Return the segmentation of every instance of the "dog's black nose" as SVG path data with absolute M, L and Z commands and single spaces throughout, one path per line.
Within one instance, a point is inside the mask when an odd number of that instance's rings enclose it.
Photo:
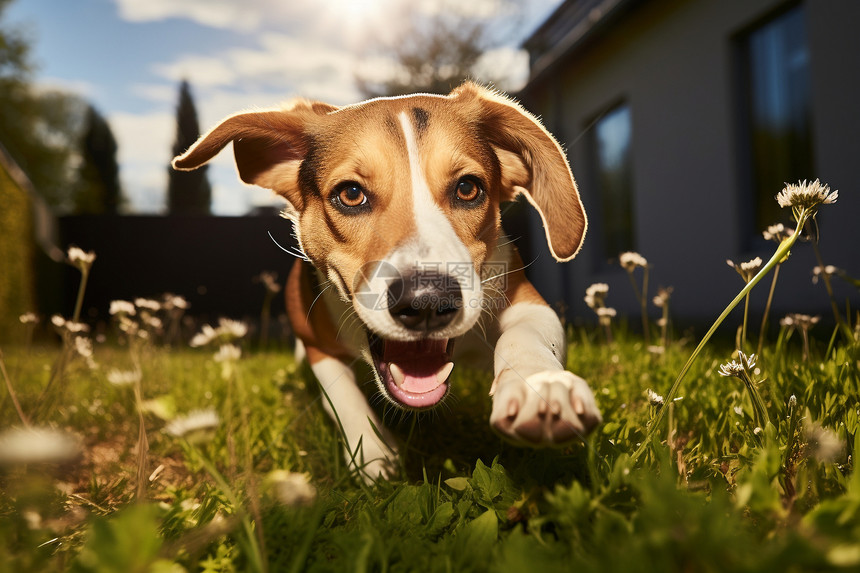
M 417 272 L 410 276 L 396 280 L 388 286 L 389 312 L 394 319 L 408 329 L 427 332 L 442 328 L 451 322 L 460 310 L 463 303 L 460 285 L 453 276 L 433 272 Z

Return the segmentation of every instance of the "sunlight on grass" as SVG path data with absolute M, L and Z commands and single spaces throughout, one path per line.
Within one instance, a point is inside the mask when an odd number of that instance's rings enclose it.
M 336 571 L 355 570 L 428 571 L 576 571 L 855 570 L 860 566 L 860 472 L 855 471 L 860 421 L 860 319 L 836 309 L 831 328 L 799 313 L 785 318 L 776 333 L 756 332 L 745 311 L 740 325 L 729 314 L 771 270 L 778 269 L 802 234 L 816 240 L 815 209 L 836 197 L 817 182 L 800 186 L 780 197 L 795 210 L 798 233 L 781 233 L 773 258 L 748 271 L 743 288 L 697 346 L 671 326 L 669 307 L 671 288 L 648 294 L 646 258 L 631 252 L 622 257 L 641 307 L 650 300 L 662 313 L 652 338 L 646 311 L 628 321 L 606 307 L 609 285 L 593 285 L 586 294 L 597 324 L 568 330 L 571 346 L 566 367 L 589 378 L 605 420 L 586 443 L 559 450 L 531 450 L 509 446 L 489 430 L 489 373 L 462 368 L 453 375 L 453 398 L 439 410 L 418 416 L 388 410 L 380 413 L 402 444 L 403 468 L 400 478 L 367 486 L 344 461 L 339 428 L 324 413 L 321 394 L 308 367 L 242 323 L 228 320 L 198 327 L 190 345 L 181 342 L 178 326 L 186 306 L 174 297 L 117 301 L 111 307 L 111 324 L 95 342 L 86 325 L 59 316 L 49 321 L 59 345 L 31 343 L 36 317 L 22 317 L 20 345 L 4 348 L 0 358 L 5 390 L 0 419 L 0 571 Z M 373 388 L 368 372 L 359 371 L 359 378 Z M 641 284 L 632 272 L 643 269 Z

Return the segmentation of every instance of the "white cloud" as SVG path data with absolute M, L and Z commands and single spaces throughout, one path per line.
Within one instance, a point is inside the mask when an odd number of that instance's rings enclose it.
M 225 38 L 244 35 L 243 48 L 226 42 L 221 49 L 203 53 L 187 52 L 170 60 L 151 63 L 149 77 L 143 76 L 128 92 L 153 104 L 153 109 L 143 114 L 113 113 L 108 115 L 119 145 L 123 184 L 137 212 L 163 212 L 170 151 L 174 136 L 178 81 L 189 79 L 197 108 L 201 130 L 205 132 L 224 117 L 249 108 L 270 108 L 291 97 L 302 96 L 340 105 L 356 102 L 361 98 L 354 77 L 359 70 L 363 77 L 386 77 L 397 71 L 397 65 L 384 55 L 360 57 L 356 47 L 361 38 L 394 29 L 402 9 L 425 14 L 453 11 L 469 17 L 497 18 L 494 8 L 505 0 L 318 0 L 114 0 L 121 18 L 135 22 L 153 22 L 172 18 L 188 20 L 215 29 L 230 30 Z M 208 174 L 213 187 L 213 211 L 219 214 L 242 214 L 255 204 L 282 204 L 271 192 L 239 183 L 229 148 L 213 160 Z M 498 87 L 511 90 L 520 88 L 526 76 L 525 54 L 511 46 L 491 51 L 481 59 L 479 78 L 512 78 Z M 96 88 L 82 84 L 75 91 L 91 94 Z M 541 0 L 533 4 L 549 5 L 559 0 Z
M 258 49 L 235 48 L 209 55 L 190 54 L 182 56 L 171 62 L 154 65 L 153 70 L 158 76 L 175 81 L 187 78 L 198 92 L 213 88 L 229 88 L 233 91 L 252 90 L 278 94 L 278 100 L 297 94 L 317 98 L 318 94 L 309 92 L 307 87 L 322 88 L 326 93 L 341 93 L 338 103 L 349 103 L 359 94 L 354 86 L 355 57 L 348 49 L 335 47 L 325 41 L 272 33 L 261 35 Z
M 187 79 L 194 85 L 200 87 L 225 86 L 234 85 L 238 79 L 239 74 L 237 70 L 219 57 L 194 55 L 186 55 L 172 62 L 165 64 L 154 64 L 153 69 L 158 76 L 177 81 Z
M 479 81 L 497 81 L 501 82 L 496 87 L 504 91 L 517 91 L 525 85 L 528 79 L 529 70 L 528 53 L 524 50 L 517 49 L 512 47 L 503 47 L 490 50 L 481 55 L 474 68 L 475 79 Z
M 141 83 L 130 86 L 130 93 L 149 101 L 161 104 L 166 103 L 175 104 L 178 97 L 178 89 L 176 84 L 163 84 Z
M 129 209 L 136 212 L 158 212 L 163 208 L 167 179 L 167 171 L 175 121 L 173 115 L 167 112 L 154 112 L 146 114 L 114 113 L 109 116 L 108 120 L 118 144 L 118 160 L 121 165 L 121 176 L 123 188 L 130 201 Z
M 121 18 L 134 22 L 147 22 L 156 21 L 172 18 L 182 18 L 191 20 L 204 25 L 219 28 L 230 28 L 248 31 L 255 29 L 259 26 L 262 14 L 260 10 L 256 10 L 249 6 L 250 2 L 238 2 L 234 0 L 115 0 Z
M 56 91 L 69 93 L 73 93 L 83 98 L 90 99 L 94 98 L 98 92 L 98 88 L 94 83 L 84 80 L 74 80 L 52 77 L 43 77 L 38 80 L 37 89 L 42 92 L 51 92 Z
M 168 170 L 175 133 L 175 117 L 171 110 L 143 114 L 117 113 L 107 118 L 118 143 L 118 160 L 121 165 L 121 177 L 124 191 L 129 200 L 129 210 L 138 213 L 164 213 L 166 206 L 166 192 L 168 180 Z M 221 215 L 242 215 L 256 205 L 283 204 L 271 191 L 245 185 L 238 180 L 230 147 L 210 161 L 208 175 L 213 191 L 212 207 L 213 213 Z M 203 130 L 210 126 L 204 123 Z

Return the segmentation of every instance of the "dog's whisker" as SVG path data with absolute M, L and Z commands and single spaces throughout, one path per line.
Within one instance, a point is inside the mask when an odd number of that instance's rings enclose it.
M 328 290 L 332 286 L 331 283 L 326 286 L 320 290 L 320 291 L 309 306 L 306 318 L 306 320 L 310 320 L 310 315 L 313 308 L 317 301 L 322 297 L 326 290 Z
M 557 432 L 543 423 L 542 444 L 565 440 L 596 424 L 600 417 L 587 386 L 560 364 L 565 332 L 556 314 L 510 283 L 520 282 L 537 257 L 524 264 L 513 245 L 517 239 L 500 234 L 499 219 L 517 202 L 501 205 L 498 198 L 522 193 L 544 222 L 549 249 L 555 260 L 569 261 L 581 247 L 586 217 L 564 151 L 534 116 L 502 95 L 468 82 L 444 98 L 416 95 L 404 105 L 401 98 L 338 108 L 319 102 L 297 101 L 283 109 L 232 115 L 229 135 L 238 151 L 235 156 L 239 173 L 265 186 L 291 189 L 284 216 L 293 222 L 290 240 L 281 245 L 270 231 L 269 238 L 288 255 L 329 270 L 307 299 L 297 295 L 295 282 L 286 288 L 292 316 L 307 313 L 302 328 L 317 329 L 316 319 L 335 320 L 335 349 L 315 347 L 324 358 L 311 365 L 329 410 L 350 409 L 334 416 L 347 456 L 361 443 L 369 464 L 349 458 L 350 473 L 385 471 L 379 460 L 393 462 L 394 455 L 368 432 L 381 422 L 412 423 L 412 428 L 431 429 L 455 414 L 455 406 L 474 405 L 475 397 L 453 394 L 452 386 L 426 372 L 450 372 L 447 357 L 433 339 L 442 333 L 456 339 L 469 330 L 487 346 L 499 375 L 490 423 L 513 439 L 530 442 L 529 430 L 546 415 L 546 402 L 568 390 L 578 412 L 582 400 L 590 399 L 587 414 L 565 420 L 574 430 Z M 450 265 L 471 262 L 469 291 L 481 293 L 479 308 L 450 304 L 412 308 L 399 313 L 387 308 L 360 306 L 361 298 L 349 293 L 348 280 L 360 277 L 375 286 L 384 284 L 386 298 L 394 295 L 393 281 L 405 284 L 408 277 L 433 280 L 458 274 L 450 270 L 418 273 L 422 265 Z M 326 220 L 303 235 L 298 226 L 311 202 L 303 196 L 311 185 L 302 185 L 300 170 L 284 169 L 268 148 L 283 145 L 295 151 L 296 164 L 315 164 L 328 174 L 348 168 L 359 177 L 330 197 L 334 209 L 326 209 Z M 455 188 L 457 205 L 477 208 L 487 216 L 468 236 L 453 231 L 449 211 L 432 208 L 445 173 L 460 172 Z M 179 170 L 199 168 L 227 143 L 212 138 L 225 129 L 213 129 L 172 163 Z M 509 143 L 501 162 L 486 153 L 487 139 L 453 137 L 480 117 L 487 129 Z M 401 192 L 391 180 L 375 182 L 373 192 L 364 193 L 360 174 L 386 168 L 402 171 L 410 185 Z M 344 133 L 369 134 L 373 137 L 346 139 L 342 145 L 301 145 L 301 133 L 319 133 L 321 142 L 345 137 Z M 408 298 L 452 296 L 451 288 L 412 286 Z M 519 162 L 541 173 L 530 182 L 528 190 L 514 188 Z M 391 212 L 408 219 L 409 236 L 392 233 Z M 373 374 L 359 380 L 354 365 L 364 357 Z M 465 259 L 477 251 L 491 254 L 491 262 L 481 267 L 479 261 Z M 498 414 L 518 399 L 515 423 Z M 262 129 L 260 124 L 295 126 L 284 130 Z M 379 273 L 385 262 L 401 276 Z M 369 252 L 388 253 L 383 260 L 370 260 Z M 368 399 L 350 399 L 356 388 Z M 383 339 L 381 344 L 366 334 L 372 330 Z M 368 233 L 378 245 L 365 248 Z M 396 208 L 381 209 L 382 197 Z M 480 173 L 493 173 L 492 182 L 480 177 Z M 302 289 L 314 278 L 304 275 Z M 356 347 L 360 355 L 348 365 Z M 464 163 L 475 168 L 461 173 Z M 372 268 L 372 278 L 360 274 Z M 559 216 L 545 217 L 549 209 Z
M 271 240 L 283 251 L 293 256 L 306 262 L 311 262 L 305 253 L 300 249 L 290 246 L 290 248 L 286 248 L 279 243 L 274 237 L 270 231 L 266 231 Z
M 512 238 L 508 237 L 508 240 L 502 243 L 497 244 L 496 248 L 498 249 L 496 250 L 501 250 L 501 248 L 511 244 L 515 243 L 515 241 L 519 239 L 519 237 L 515 238 Z
M 482 285 L 488 282 L 497 280 L 512 273 L 524 270 L 530 267 L 537 261 L 537 257 L 530 262 L 518 268 L 508 270 L 486 278 L 482 279 L 481 282 Z
M 340 339 L 341 332 L 345 327 L 354 325 L 357 320 L 361 320 L 356 311 L 350 307 L 343 311 L 338 322 L 340 325 L 337 331 L 336 335 L 336 339 Z

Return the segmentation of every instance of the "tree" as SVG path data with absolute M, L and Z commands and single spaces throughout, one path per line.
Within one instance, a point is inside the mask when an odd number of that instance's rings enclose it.
M 361 71 L 356 74 L 358 89 L 367 97 L 394 96 L 420 92 L 425 93 L 446 94 L 466 79 L 478 79 L 480 62 L 486 53 L 502 44 L 506 33 L 499 29 L 515 19 L 519 8 L 515 0 L 497 0 L 493 9 L 483 13 L 466 10 L 440 10 L 434 13 L 420 10 L 420 4 L 406 6 L 405 11 L 397 18 L 400 23 L 395 34 L 386 41 L 382 40 L 383 34 L 375 34 L 373 49 L 391 60 L 390 72 L 381 76 L 377 70 L 372 75 Z M 483 77 L 481 81 L 498 84 L 504 77 Z
M 32 85 L 33 65 L 31 61 L 29 40 L 22 32 L 2 25 L 3 16 L 11 0 L 0 0 L 0 142 L 50 205 L 64 209 L 69 207 L 70 199 L 69 194 L 73 173 L 72 164 L 84 109 L 83 102 L 77 97 L 57 91 L 36 90 Z
M 122 194 L 119 176 L 119 167 L 116 160 L 117 144 L 109 125 L 93 106 L 88 106 L 86 114 L 85 125 L 80 144 L 81 163 L 78 169 L 78 178 L 73 199 L 75 213 L 102 214 L 117 214 L 122 202 Z
M 168 212 L 172 214 L 195 215 L 210 215 L 211 189 L 206 172 L 207 166 L 193 171 L 176 171 L 169 167 L 168 202 Z M 199 138 L 200 132 L 196 109 L 191 95 L 189 83 L 184 80 L 180 83 L 179 99 L 177 110 L 177 130 L 176 139 L 172 149 L 174 157 L 184 152 Z

